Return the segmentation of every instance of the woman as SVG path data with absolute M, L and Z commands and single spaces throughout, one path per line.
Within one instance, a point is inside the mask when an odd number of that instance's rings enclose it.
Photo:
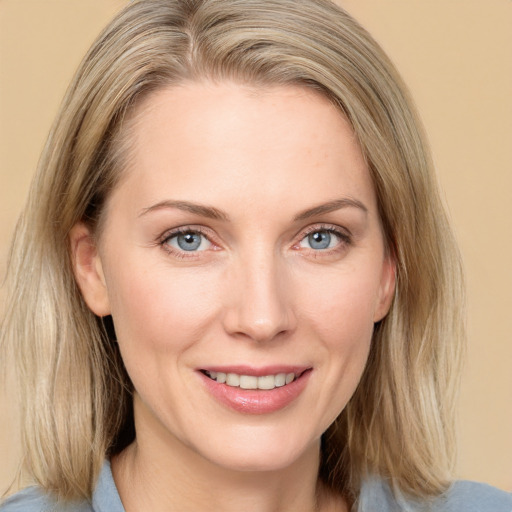
M 51 134 L 15 237 L 9 276 L 11 288 L 3 341 L 16 358 L 24 398 L 23 425 L 26 469 L 39 486 L 22 491 L 3 504 L 2 510 L 105 510 L 114 511 L 233 509 L 258 510 L 510 510 L 511 496 L 477 484 L 449 484 L 453 457 L 452 402 L 462 343 L 462 281 L 458 255 L 439 197 L 418 123 L 398 75 L 372 38 L 339 8 L 325 1 L 144 0 L 131 3 L 102 33 L 86 57 L 71 86 Z

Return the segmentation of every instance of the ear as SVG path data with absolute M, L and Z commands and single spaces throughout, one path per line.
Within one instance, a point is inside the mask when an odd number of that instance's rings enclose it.
M 379 294 L 374 315 L 374 323 L 383 319 L 387 314 L 390 308 L 394 296 L 396 281 L 396 264 L 394 259 L 391 255 L 387 255 L 383 263 L 380 286 L 379 287 Z
M 110 314 L 110 305 L 101 261 L 96 242 L 94 237 L 90 230 L 85 224 L 80 222 L 75 225 L 72 229 L 69 236 L 70 241 L 71 255 L 75 278 L 85 301 L 92 312 L 101 317 L 106 316 Z

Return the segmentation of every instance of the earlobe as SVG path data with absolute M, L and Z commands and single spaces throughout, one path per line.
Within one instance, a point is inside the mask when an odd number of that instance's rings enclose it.
M 72 262 L 76 280 L 85 301 L 92 312 L 99 316 L 105 316 L 110 314 L 110 307 L 103 269 L 101 260 L 95 240 L 89 228 L 83 223 L 78 223 L 72 229 L 69 236 Z
M 378 322 L 384 318 L 389 311 L 395 293 L 396 279 L 396 264 L 394 260 L 391 256 L 387 256 L 383 264 L 381 280 L 379 291 L 379 296 L 374 318 L 374 322 Z

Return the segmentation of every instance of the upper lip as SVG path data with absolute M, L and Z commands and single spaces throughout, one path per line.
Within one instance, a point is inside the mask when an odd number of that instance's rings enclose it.
M 197 368 L 200 371 L 230 373 L 241 375 L 256 376 L 256 377 L 270 375 L 276 375 L 282 373 L 293 373 L 297 376 L 312 368 L 310 366 L 302 365 L 271 365 L 260 367 L 254 367 L 246 365 L 214 365 Z

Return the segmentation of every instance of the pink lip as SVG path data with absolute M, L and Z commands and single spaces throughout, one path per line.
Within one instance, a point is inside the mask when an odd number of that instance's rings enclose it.
M 244 365 L 237 365 L 235 366 L 209 366 L 200 368 L 200 370 L 221 372 L 226 373 L 235 373 L 241 375 L 257 376 L 274 375 L 281 373 L 294 373 L 299 375 L 310 368 L 306 366 L 280 365 L 274 365 L 257 368 Z
M 227 367 L 215 366 L 201 369 L 204 370 L 255 376 L 272 375 L 280 373 L 294 373 L 299 376 L 292 383 L 269 390 L 248 390 L 219 383 L 211 379 L 201 371 L 197 371 L 207 390 L 221 403 L 238 412 L 250 414 L 268 414 L 283 409 L 294 401 L 304 390 L 311 374 L 311 368 L 291 366 L 269 366 L 262 368 L 254 368 L 243 366 L 233 366 Z

